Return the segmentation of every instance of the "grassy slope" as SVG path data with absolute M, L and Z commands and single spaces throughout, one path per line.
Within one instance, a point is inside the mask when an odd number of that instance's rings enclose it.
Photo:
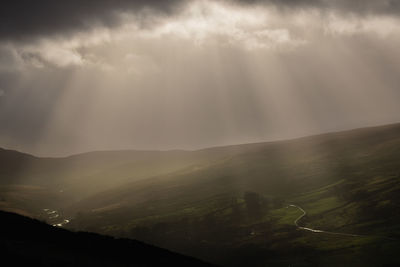
M 158 175 L 164 175 L 182 169 L 195 168 L 216 160 L 221 157 L 220 153 L 209 155 L 202 153 L 198 155 L 183 151 L 170 151 L 166 152 L 150 151 L 122 151 L 94 152 L 62 158 L 38 158 L 18 152 L 7 150 L 0 150 L 0 158 L 1 162 L 0 169 L 0 206 L 12 210 L 24 210 L 26 214 L 34 214 L 39 209 L 44 208 L 41 199 L 52 198 L 51 204 L 60 207 L 83 198 L 129 183 Z M 16 201 L 15 195 L 19 194 L 22 198 Z M 40 191 L 42 196 L 38 197 Z
M 400 159 L 400 125 L 390 127 L 366 129 L 342 133 L 325 135 L 283 142 L 236 146 L 237 152 L 229 154 L 218 161 L 195 168 L 189 168 L 143 180 L 133 182 L 93 196 L 80 202 L 74 209 L 82 207 L 86 210 L 103 208 L 111 205 L 130 206 L 148 201 L 154 202 L 161 201 L 160 206 L 166 203 L 162 200 L 177 201 L 184 200 L 182 204 L 194 204 L 207 198 L 220 195 L 236 195 L 248 190 L 270 195 L 285 196 L 302 193 L 328 185 L 346 181 L 346 185 L 357 185 L 364 180 L 368 181 L 367 186 L 381 176 L 383 180 L 370 185 L 372 190 L 379 186 L 386 187 L 390 182 L 397 183 L 392 178 L 397 177 L 400 173 L 398 166 Z M 159 215 L 163 210 L 155 210 Z M 351 188 L 345 188 L 346 193 Z
M 385 126 L 310 137 L 287 141 L 214 148 L 191 152 L 111 152 L 93 153 L 61 159 L 44 159 L 29 169 L 28 174 L 32 174 L 34 183 L 47 188 L 65 187 L 72 192 L 72 198 L 67 198 L 65 212 L 71 216 L 76 216 L 69 226 L 114 235 L 133 237 L 216 262 L 229 265 L 240 265 L 246 262 L 262 266 L 268 263 L 285 266 L 289 264 L 295 266 L 324 264 L 333 266 L 351 261 L 353 266 L 376 266 L 379 262 L 400 263 L 395 253 L 399 248 L 399 243 L 381 236 L 399 237 L 400 208 L 400 125 Z M 300 222 L 307 226 L 325 230 L 370 235 L 366 237 L 349 238 L 297 231 L 292 222 L 301 214 L 298 210 L 285 208 L 288 203 L 300 204 L 309 214 Z M 243 198 L 244 191 L 253 191 L 260 194 L 264 202 L 259 217 L 249 217 Z M 86 190 L 92 194 L 75 202 L 76 196 Z M 57 183 L 49 182 L 49 176 Z
M 400 126 L 395 125 L 312 137 L 289 141 L 235 147 L 242 153 L 234 153 L 214 164 L 195 170 L 190 170 L 136 182 L 86 199 L 73 207 L 86 212 L 80 219 L 79 226 L 105 233 L 136 236 L 140 227 L 147 227 L 152 233 L 163 223 L 168 223 L 158 236 L 145 235 L 141 238 L 212 260 L 224 264 L 228 258 L 239 254 L 246 263 L 251 259 L 255 263 L 265 264 L 264 259 L 271 263 L 268 251 L 277 259 L 273 263 L 277 265 L 289 263 L 281 253 L 286 250 L 291 251 L 291 255 L 300 255 L 290 264 L 342 263 L 352 259 L 354 266 L 376 265 L 381 260 L 400 262 L 394 253 L 399 247 L 398 241 L 382 238 L 386 236 L 398 238 L 400 234 L 399 222 L 400 192 Z M 232 209 L 230 205 L 232 197 L 243 203 L 243 191 L 255 191 L 267 199 L 277 198 L 285 201 L 280 206 L 268 205 L 262 218 L 250 219 L 243 215 L 244 219 L 237 221 L 231 220 Z M 202 237 L 193 237 L 194 242 L 189 240 L 183 245 L 159 241 L 179 234 L 178 224 L 185 220 L 195 221 L 193 231 L 199 231 L 210 214 L 215 217 L 214 228 L 219 229 L 224 226 L 233 228 L 219 240 L 204 238 L 210 233 L 204 229 Z M 325 230 L 370 235 L 366 237 L 353 238 L 323 235 L 299 231 L 294 228 L 293 222 L 301 213 L 295 210 L 286 209 L 284 203 L 297 203 L 307 210 L 308 214 L 301 222 L 307 226 Z M 201 252 L 201 246 L 195 244 L 203 240 L 207 247 L 215 246 L 218 254 L 228 247 L 233 251 L 237 249 L 244 254 L 226 252 L 226 259 Z M 242 214 L 246 212 L 245 204 L 241 204 Z M 189 244 L 195 247 L 191 250 L 185 250 Z M 252 254 L 260 248 L 259 254 Z

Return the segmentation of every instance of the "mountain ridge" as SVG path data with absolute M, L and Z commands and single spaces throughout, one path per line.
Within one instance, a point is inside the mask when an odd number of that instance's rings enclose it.
M 333 135 L 342 133 L 347 134 L 375 130 L 383 130 L 387 128 L 400 128 L 400 122 L 394 123 L 353 128 L 342 130 L 337 130 L 314 134 L 306 135 L 298 137 L 281 139 L 264 141 L 243 143 L 224 145 L 218 145 L 206 147 L 195 149 L 182 149 L 178 148 L 174 149 L 159 150 L 149 149 L 117 149 L 93 150 L 82 152 L 59 156 L 40 156 L 14 149 L 10 148 L 5 148 L 0 146 L 0 153 L 5 152 L 15 152 L 19 154 L 23 154 L 29 156 L 40 159 L 70 159 L 76 157 L 82 157 L 89 156 L 95 154 L 114 154 L 119 153 L 123 154 L 146 153 L 158 153 L 162 154 L 167 153 L 185 153 L 198 152 L 210 150 L 216 150 L 226 148 L 234 148 L 246 146 L 259 145 L 266 145 L 276 143 L 281 143 L 294 141 L 303 140 L 311 138 L 326 137 Z

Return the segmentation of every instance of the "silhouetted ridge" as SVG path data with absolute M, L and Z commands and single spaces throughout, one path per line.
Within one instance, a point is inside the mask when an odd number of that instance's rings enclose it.
M 2 262 L 8 262 L 13 266 L 212 266 L 193 258 L 181 255 L 134 240 L 124 239 L 117 239 L 110 237 L 91 233 L 77 232 L 72 232 L 62 229 L 53 227 L 39 221 L 11 213 L 0 211 L 0 248 L 2 252 Z

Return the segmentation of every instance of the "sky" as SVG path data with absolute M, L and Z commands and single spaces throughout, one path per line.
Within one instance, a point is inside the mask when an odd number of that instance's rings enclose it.
M 400 1 L 396 0 L 264 0 L 168 0 L 164 1 L 148 0 L 19 1 L 4 0 L 0 12 L 0 147 L 18 150 L 42 156 L 59 156 L 95 150 L 134 149 L 166 150 L 171 149 L 197 149 L 206 147 L 286 139 L 326 132 L 400 122 Z

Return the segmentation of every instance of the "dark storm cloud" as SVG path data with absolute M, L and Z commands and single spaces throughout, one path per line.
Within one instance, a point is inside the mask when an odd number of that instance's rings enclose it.
M 33 37 L 43 36 L 85 30 L 97 25 L 109 27 L 120 24 L 119 12 L 138 12 L 147 9 L 160 14 L 161 13 L 167 14 L 173 12 L 177 5 L 184 1 L 178 0 L 78 0 L 63 1 L 45 0 L 37 0 L 33 1 L 29 0 L 6 0 L 1 2 L 0 15 L 0 38 L 8 40 L 24 40 Z
M 34 1 L 28 0 L 6 0 L 1 2 L 0 15 L 0 39 L 5 40 L 24 40 L 37 37 L 58 34 L 65 34 L 77 31 L 84 31 L 96 26 L 112 27 L 120 24 L 121 20 L 119 15 L 121 12 L 136 13 L 145 10 L 149 11 L 152 16 L 172 14 L 177 11 L 179 6 L 190 1 L 176 0 L 74 0 L 67 1 L 39 0 Z M 300 8 L 317 8 L 323 10 L 337 10 L 343 12 L 350 12 L 356 14 L 383 14 L 396 15 L 400 13 L 400 0 L 386 0 L 382 1 L 372 0 L 266 0 L 219 0 L 222 2 L 235 2 L 241 4 L 263 4 L 276 6 L 279 8 L 293 9 Z
M 400 1 L 398 0 L 329 0 L 233 0 L 236 2 L 243 4 L 267 4 L 285 8 L 316 8 L 326 10 L 336 10 L 344 12 L 348 12 L 361 15 L 376 14 L 383 14 L 396 15 L 400 14 Z

